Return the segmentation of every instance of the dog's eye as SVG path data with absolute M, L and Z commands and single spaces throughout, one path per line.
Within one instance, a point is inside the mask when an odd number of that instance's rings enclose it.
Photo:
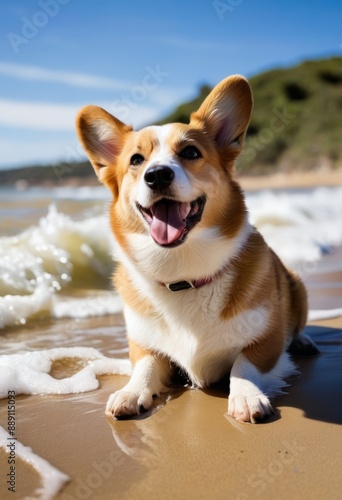
M 183 150 L 180 151 L 179 156 L 184 159 L 193 160 L 195 160 L 202 157 L 201 153 L 200 152 L 195 146 L 189 145 L 190 146 L 186 146 Z
M 134 166 L 137 166 L 144 162 L 144 157 L 142 155 L 138 154 L 134 154 L 131 158 L 130 160 L 130 164 Z

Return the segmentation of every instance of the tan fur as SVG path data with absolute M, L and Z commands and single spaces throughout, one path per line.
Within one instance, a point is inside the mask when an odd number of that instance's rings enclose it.
M 291 307 L 291 313 L 290 317 L 293 318 L 292 329 L 294 333 L 294 336 L 298 336 L 303 329 L 307 321 L 308 308 L 308 304 L 307 293 L 305 287 L 303 283 L 299 277 L 293 270 L 287 270 L 287 280 L 289 284 L 289 291 Z
M 266 286 L 270 286 L 270 282 L 273 278 L 273 270 L 271 267 L 270 252 L 261 235 L 255 231 L 250 236 L 240 254 L 229 263 L 229 270 L 235 277 L 232 286 L 230 287 L 226 302 L 221 312 L 221 318 L 225 320 L 230 319 L 251 307 L 255 302 L 257 294 L 258 302 L 262 303 L 262 299 L 268 300 L 270 289 Z
M 146 357 L 152 357 L 158 365 L 159 370 L 161 374 L 161 378 L 164 384 L 168 384 L 170 378 L 173 371 L 173 367 L 171 362 L 167 357 L 150 350 L 143 348 L 135 342 L 129 338 L 129 354 L 133 367 L 141 360 Z
M 129 339 L 129 351 L 130 359 L 132 363 L 133 366 L 141 359 L 146 356 L 153 355 L 155 354 L 151 352 L 152 351 L 143 348 L 136 343 L 132 340 Z
M 263 374 L 273 369 L 281 354 L 284 349 L 284 338 L 277 329 L 277 322 L 273 321 L 265 331 L 264 336 L 256 342 L 243 349 L 243 353 L 251 363 L 253 363 Z M 274 320 L 276 320 L 278 315 L 275 314 Z
M 229 271 L 233 273 L 236 277 L 231 287 L 225 304 L 221 313 L 221 317 L 226 320 L 252 308 L 255 303 L 265 306 L 270 314 L 269 322 L 265 330 L 263 337 L 243 350 L 247 358 L 262 372 L 266 372 L 272 369 L 284 348 L 287 333 L 283 327 L 283 316 L 296 315 L 296 311 L 290 310 L 289 293 L 287 278 L 287 272 L 277 257 L 266 245 L 261 235 L 255 231 L 250 236 L 243 251 L 230 264 Z
M 160 317 L 153 306 L 146 297 L 145 297 L 135 289 L 129 276 L 124 266 L 119 264 L 114 274 L 113 281 L 116 289 L 122 298 L 125 304 L 126 304 L 133 310 L 138 314 L 144 317 Z
M 109 187 L 113 194 L 110 214 L 111 228 L 121 249 L 130 262 L 129 269 L 121 262 L 114 275 L 114 283 L 124 302 L 132 312 L 133 325 L 136 317 L 141 321 L 151 320 L 151 325 L 158 325 L 160 332 L 168 332 L 169 325 L 158 308 L 167 297 L 158 293 L 158 281 L 151 279 L 153 292 L 148 295 L 133 276 L 131 267 L 140 266 L 138 243 L 132 247 L 132 236 L 149 248 L 147 242 L 138 238 L 147 234 L 146 222 L 139 211 L 136 197 L 137 187 L 142 185 L 147 190 L 143 177 L 146 170 L 160 154 L 170 162 L 174 160 L 182 171 L 183 179 L 191 185 L 196 197 L 206 195 L 206 204 L 198 226 L 202 231 L 214 229 L 219 232 L 218 245 L 238 238 L 246 224 L 246 208 L 242 191 L 234 178 L 234 161 L 242 149 L 253 106 L 252 94 L 247 80 L 238 75 L 223 80 L 208 96 L 197 111 L 192 114 L 189 124 L 172 124 L 166 140 L 157 127 L 147 127 L 137 132 L 100 108 L 89 106 L 80 111 L 76 122 L 79 137 L 100 180 Z M 213 274 L 220 277 L 220 298 L 213 309 L 210 296 L 206 302 L 209 309 L 218 310 L 218 319 L 222 324 L 222 336 L 226 325 L 232 328 L 232 335 L 237 335 L 234 325 L 243 328 L 246 321 L 246 331 L 251 332 L 250 341 L 246 340 L 241 349 L 242 355 L 263 374 L 272 371 L 291 337 L 298 336 L 306 321 L 307 309 L 306 291 L 298 276 L 286 269 L 258 232 L 253 229 L 238 251 L 230 257 L 227 264 L 215 270 Z M 151 405 L 151 391 L 159 392 L 155 388 L 167 383 L 171 376 L 172 356 L 162 354 L 164 345 L 158 345 L 158 331 L 144 334 L 147 338 L 136 342 L 133 338 L 129 339 L 130 357 L 134 366 L 141 366 L 133 373 L 131 386 L 143 386 L 142 395 L 123 391 L 112 396 L 109 402 L 109 411 L 118 416 L 139 412 L 139 404 Z M 194 360 L 189 357 L 189 366 L 182 366 L 186 370 L 197 370 L 198 380 L 205 371 L 199 366 L 203 358 L 214 365 L 224 362 L 225 349 L 217 338 L 220 348 Z M 238 419 L 254 421 L 263 407 L 264 416 L 270 412 L 269 402 L 254 410 L 234 410 L 240 404 L 237 396 L 232 413 Z M 181 157 L 180 152 L 188 145 L 194 146 L 202 153 L 195 161 Z M 264 323 L 260 335 L 254 335 L 253 328 L 259 328 L 254 314 L 259 314 Z M 144 379 L 137 381 L 133 375 L 146 368 L 146 388 Z M 142 154 L 143 164 L 133 165 L 131 159 L 134 154 Z M 195 299 L 186 303 L 201 312 L 201 304 Z M 157 194 L 148 192 L 150 197 L 155 196 L 156 203 L 169 193 Z M 205 266 L 212 257 L 207 254 L 203 264 L 203 277 L 207 277 Z M 188 345 L 194 353 L 198 347 L 190 338 Z M 212 340 L 197 340 L 203 349 Z M 188 255 L 196 257 L 197 248 L 190 247 Z M 158 274 L 158 269 L 153 259 L 151 266 L 152 272 Z M 194 199 L 182 199 L 176 200 L 189 205 Z M 175 199 L 171 186 L 168 198 Z M 148 279 L 148 272 L 143 268 L 144 279 Z M 180 314 L 177 318 L 182 329 L 182 320 Z M 177 314 L 184 304 L 177 304 Z M 176 249 L 173 255 L 182 255 Z M 234 342 L 231 348 L 234 354 Z

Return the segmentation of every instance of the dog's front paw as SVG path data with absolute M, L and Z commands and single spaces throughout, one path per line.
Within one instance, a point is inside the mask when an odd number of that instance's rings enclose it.
M 256 395 L 247 397 L 239 395 L 235 396 L 229 396 L 228 409 L 228 415 L 231 416 L 240 422 L 249 422 L 254 423 L 265 418 L 269 415 L 274 414 L 274 412 L 269 400 L 263 393 Z
M 109 398 L 107 403 L 105 412 L 107 416 L 118 417 L 133 415 L 139 415 L 142 408 L 143 409 L 147 410 L 152 406 L 153 394 L 147 389 L 143 390 L 140 394 L 123 389 L 112 394 Z

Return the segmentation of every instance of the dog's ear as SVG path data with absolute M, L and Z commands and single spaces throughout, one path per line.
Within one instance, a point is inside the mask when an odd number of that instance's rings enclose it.
M 232 153 L 235 151 L 235 156 L 240 153 L 242 148 L 246 131 L 250 118 L 253 106 L 253 101 L 251 89 L 246 79 L 239 75 L 233 75 L 220 82 L 211 92 L 204 101 L 198 110 L 192 114 L 190 123 L 202 127 L 212 138 L 220 149 L 228 146 Z
M 90 105 L 81 109 L 76 118 L 76 129 L 81 143 L 99 179 L 106 184 L 110 181 L 109 177 L 116 175 L 113 168 L 110 176 L 107 168 L 114 164 L 122 149 L 127 134 L 132 131 L 132 127 L 126 125 L 100 107 Z

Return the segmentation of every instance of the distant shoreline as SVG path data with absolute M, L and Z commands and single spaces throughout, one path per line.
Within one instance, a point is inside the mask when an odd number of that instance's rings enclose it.
M 286 173 L 278 172 L 267 175 L 245 175 L 237 173 L 236 178 L 244 190 L 249 191 L 253 191 L 265 189 L 308 188 L 322 186 L 335 186 L 342 185 L 342 169 L 332 170 L 321 169 L 316 171 L 307 172 L 307 171 L 290 172 Z M 70 177 L 60 181 L 44 180 L 40 182 L 28 182 L 24 179 L 20 179 L 13 183 L 6 184 L 0 187 L 12 187 L 24 192 L 26 189 L 36 187 L 50 189 L 61 187 L 73 187 L 77 188 L 82 187 L 96 187 L 101 185 L 94 174 L 93 176 L 81 177 Z
M 245 191 L 254 191 L 262 189 L 273 189 L 296 188 L 309 188 L 323 186 L 337 186 L 342 185 L 342 169 L 336 170 L 325 170 L 321 170 L 306 172 L 296 172 L 286 173 L 278 172 L 267 176 L 263 175 L 256 176 L 246 175 L 237 175 L 237 180 Z

